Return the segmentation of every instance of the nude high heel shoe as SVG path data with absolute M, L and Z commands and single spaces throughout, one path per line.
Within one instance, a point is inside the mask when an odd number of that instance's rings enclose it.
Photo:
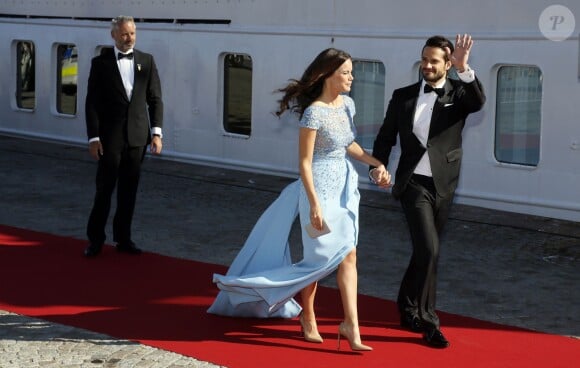
M 316 322 L 308 321 L 305 320 L 301 313 L 299 320 L 301 326 L 301 330 L 304 337 L 305 341 L 315 343 L 322 343 L 323 340 L 316 327 Z
M 340 342 L 341 336 L 347 339 L 349 343 L 351 350 L 356 351 L 372 351 L 373 349 L 372 347 L 362 344 L 362 342 L 354 342 L 354 331 L 346 326 L 344 322 L 341 322 L 338 329 L 338 350 L 340 350 Z

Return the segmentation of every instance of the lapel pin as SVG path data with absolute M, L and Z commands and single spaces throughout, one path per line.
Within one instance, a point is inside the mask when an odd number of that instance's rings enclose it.
M 141 64 L 137 64 L 137 67 L 138 71 L 141 71 Z

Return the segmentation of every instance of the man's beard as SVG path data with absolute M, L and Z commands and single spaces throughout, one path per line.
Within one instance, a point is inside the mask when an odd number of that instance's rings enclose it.
M 429 77 L 425 72 L 422 72 L 423 79 L 428 82 L 436 82 L 440 80 L 445 77 L 445 72 L 441 72 L 429 73 Z

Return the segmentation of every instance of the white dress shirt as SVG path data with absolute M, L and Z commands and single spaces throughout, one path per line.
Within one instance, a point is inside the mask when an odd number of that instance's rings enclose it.
M 126 94 L 129 100 L 131 100 L 134 80 L 134 58 L 123 58 L 121 59 L 117 59 L 117 63 L 122 79 Z M 131 49 L 126 52 L 122 52 L 115 47 L 114 49 L 115 53 L 115 57 L 117 58 L 118 53 L 126 54 L 133 53 L 133 49 Z

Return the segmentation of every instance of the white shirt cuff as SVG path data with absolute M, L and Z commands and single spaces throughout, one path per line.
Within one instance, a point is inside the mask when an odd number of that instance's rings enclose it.
M 372 173 L 375 169 L 376 171 L 376 168 L 372 168 L 374 169 L 369 170 L 368 174 L 370 181 L 374 184 L 376 184 L 376 182 L 374 178 L 372 177 Z
M 153 135 L 157 135 L 161 137 L 159 138 L 163 138 L 162 129 L 158 127 L 154 127 L 151 130 L 151 134 Z
M 457 71 L 457 74 L 459 78 L 462 82 L 469 83 L 473 82 L 475 79 L 475 71 L 468 66 L 466 70 L 462 72 Z

